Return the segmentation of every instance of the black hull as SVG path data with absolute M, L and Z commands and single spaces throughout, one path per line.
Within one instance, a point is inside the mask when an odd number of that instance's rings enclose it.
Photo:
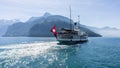
M 89 40 L 81 40 L 79 41 L 59 41 L 59 44 L 70 44 L 70 45 L 74 44 L 78 44 L 87 42 Z

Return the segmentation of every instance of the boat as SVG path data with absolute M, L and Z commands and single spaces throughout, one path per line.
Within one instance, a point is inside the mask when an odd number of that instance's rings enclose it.
M 80 28 L 79 29 L 77 23 L 74 23 L 74 25 L 73 25 L 74 27 L 72 27 L 72 22 L 71 22 L 71 15 L 70 15 L 70 28 L 60 28 L 60 30 L 59 31 L 57 31 L 57 28 L 55 24 L 52 28 L 51 31 L 54 35 L 56 37 L 57 41 L 59 41 L 60 43 L 67 43 L 67 44 L 72 44 L 72 43 L 80 43 L 80 42 L 85 42 L 88 41 L 88 34 L 85 32 L 81 30 L 80 30 Z M 79 23 L 79 20 L 78 23 Z M 70 13 L 71 14 L 71 13 Z M 79 17 L 79 16 L 78 17 Z
M 69 44 L 76 43 L 84 42 L 88 41 L 88 37 L 87 33 L 79 30 L 80 29 L 74 30 L 76 29 L 72 30 L 67 28 L 61 28 L 61 30 L 59 31 L 57 31 L 56 26 L 55 24 L 51 30 L 51 33 L 52 31 L 58 42 L 59 41 L 61 43 L 71 43 Z

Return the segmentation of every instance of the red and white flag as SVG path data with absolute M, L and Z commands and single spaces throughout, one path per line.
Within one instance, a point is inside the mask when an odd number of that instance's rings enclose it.
M 54 36 L 57 37 L 57 34 L 56 25 L 54 25 L 51 30 L 52 33 L 53 31 Z

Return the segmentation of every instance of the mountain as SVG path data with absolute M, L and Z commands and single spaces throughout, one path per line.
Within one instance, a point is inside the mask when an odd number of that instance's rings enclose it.
M 88 26 L 84 26 L 87 28 L 95 32 L 100 34 L 105 37 L 120 37 L 120 29 L 113 27 L 108 27 L 108 26 L 101 28 L 94 27 Z
M 37 37 L 44 37 L 42 36 L 47 37 L 52 37 L 53 35 L 50 31 L 50 30 L 55 24 L 57 27 L 58 32 L 60 29 L 61 28 L 65 28 L 63 27 L 70 28 L 70 22 L 69 24 L 70 19 L 66 17 L 58 15 L 52 15 L 49 13 L 45 13 L 43 16 L 39 17 L 32 17 L 27 21 L 25 23 L 21 22 L 16 23 L 10 26 L 9 27 L 7 31 L 4 36 L 22 36 Z M 92 36 L 98 37 L 102 36 L 84 27 L 81 27 L 79 24 L 79 28 L 82 28 L 80 29 L 88 33 L 88 35 L 94 37 Z M 72 19 L 71 22 L 73 23 Z
M 14 23 L 19 21 L 17 20 L 6 20 L 2 19 L 1 21 L 0 19 L 0 36 L 4 35 L 7 30 L 8 26 L 12 25 Z

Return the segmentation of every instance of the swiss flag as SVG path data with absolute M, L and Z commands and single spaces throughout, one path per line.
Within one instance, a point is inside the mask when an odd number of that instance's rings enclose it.
M 57 34 L 56 25 L 54 25 L 51 30 L 52 33 L 53 31 L 54 36 L 57 37 Z

